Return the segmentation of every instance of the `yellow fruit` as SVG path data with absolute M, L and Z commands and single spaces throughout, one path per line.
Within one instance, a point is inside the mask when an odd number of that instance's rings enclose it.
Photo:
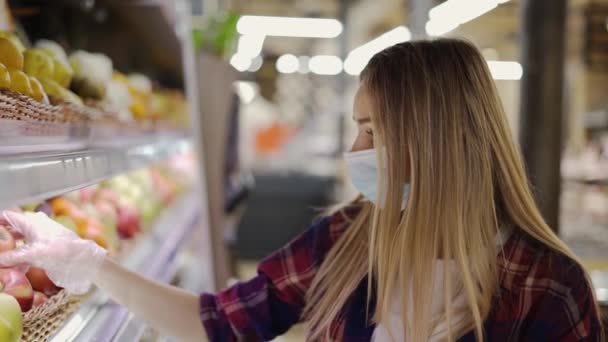
M 68 60 L 65 51 L 61 45 L 54 41 L 44 39 L 36 41 L 35 47 L 50 51 L 55 57 L 65 62 Z
M 40 79 L 40 81 L 42 85 L 44 90 L 47 94 L 51 96 L 60 97 L 61 89 L 62 88 L 58 83 L 51 79 L 47 79 L 43 78 L 44 79 Z
M 18 46 L 14 42 L 7 38 L 0 37 L 0 63 L 4 64 L 8 68 L 19 69 L 19 70 L 23 68 L 24 61 L 24 57 Z
M 10 74 L 7 68 L 2 64 L 0 64 L 0 88 L 10 88 L 11 83 L 11 79 Z
M 118 81 L 128 84 L 128 80 L 127 76 L 118 71 L 114 71 L 112 75 L 112 79 Z
M 30 81 L 29 77 L 21 70 L 9 69 L 11 80 L 11 84 L 10 89 L 19 93 L 29 96 L 33 96 L 33 92 Z
M 67 89 L 63 88 L 62 89 L 62 93 L 61 98 L 68 102 L 70 102 L 76 104 L 83 105 L 83 101 L 82 100 L 78 95 Z
M 73 71 L 70 65 L 55 58 L 54 65 L 54 74 L 53 79 L 57 82 L 63 87 L 65 88 L 69 86 L 73 75 Z
M 53 74 L 52 79 L 64 88 L 68 87 L 72 79 L 74 72 L 72 68 L 68 63 L 57 56 L 55 54 L 53 51 L 43 48 L 42 51 L 52 58 L 54 66 L 54 70 Z
M 147 111 L 145 102 L 139 97 L 133 97 L 133 102 L 132 100 L 130 107 L 129 105 L 129 109 L 132 113 L 134 118 L 139 119 L 143 119 L 146 117 Z
M 33 95 L 32 97 L 39 101 L 46 102 L 48 102 L 48 99 L 40 82 L 37 78 L 33 77 L 30 77 L 30 84 L 32 89 Z
M 42 79 L 40 80 L 44 90 L 48 95 L 56 97 L 68 102 L 83 105 L 82 100 L 75 94 L 68 90 L 64 88 L 58 83 L 53 80 L 49 79 Z
M 25 48 L 23 44 L 19 38 L 14 34 L 10 32 L 6 31 L 0 31 L 0 37 L 6 38 L 12 41 L 18 48 L 20 52 L 24 52 Z
M 33 76 L 40 79 L 45 78 L 52 78 L 54 75 L 54 62 L 52 57 L 47 54 L 41 49 L 27 49 L 24 53 L 24 70 L 28 75 Z

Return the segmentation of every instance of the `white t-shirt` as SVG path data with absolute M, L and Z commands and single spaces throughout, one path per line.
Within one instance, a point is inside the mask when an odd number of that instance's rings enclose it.
M 383 324 L 377 325 L 374 331 L 372 339 L 373 342 L 399 342 L 406 341 L 404 329 L 402 322 L 401 299 L 399 293 L 393 293 L 387 326 Z M 432 297 L 431 312 L 433 317 L 438 317 L 442 315 L 444 311 L 444 293 L 443 289 L 444 277 L 444 267 L 449 267 L 452 271 L 448 273 L 452 278 L 452 284 L 458 284 L 460 281 L 460 275 L 455 266 L 453 260 L 446 261 L 437 259 L 435 267 L 435 284 L 433 290 Z M 444 339 L 447 333 L 447 321 L 441 321 L 434 329 L 429 341 L 434 342 Z M 466 293 L 462 292 L 453 299 L 453 308 L 454 312 L 459 311 L 460 308 L 466 308 Z M 496 241 L 497 246 L 503 246 L 509 237 L 511 232 L 511 228 L 503 228 L 497 236 Z M 466 314 L 462 313 L 453 317 L 454 324 L 466 318 Z M 410 317 L 414 312 L 411 299 L 407 308 L 407 313 Z M 390 336 L 389 329 L 393 335 L 394 339 Z

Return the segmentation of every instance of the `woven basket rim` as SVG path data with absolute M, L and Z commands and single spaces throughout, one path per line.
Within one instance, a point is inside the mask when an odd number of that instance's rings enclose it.
M 24 326 L 28 326 L 42 319 L 45 319 L 54 312 L 60 309 L 64 306 L 70 301 L 71 297 L 69 293 L 64 290 L 60 290 L 56 295 L 50 296 L 48 300 L 39 306 L 35 307 L 24 313 L 23 318 Z

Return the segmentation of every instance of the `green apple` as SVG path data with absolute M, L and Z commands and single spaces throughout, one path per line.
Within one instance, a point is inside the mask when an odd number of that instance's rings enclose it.
M 26 49 L 24 53 L 24 72 L 29 75 L 41 79 L 48 78 L 52 78 L 54 74 L 54 62 L 52 58 L 45 51 L 41 49 Z
M 36 202 L 36 203 L 25 205 L 20 208 L 24 211 L 35 211 L 35 208 L 43 202 Z
M 56 97 L 68 102 L 81 105 L 83 104 L 82 100 L 75 94 L 67 89 L 66 90 L 63 86 L 51 79 L 41 79 L 40 81 L 44 90 L 48 95 Z
M 15 298 L 5 293 L 0 293 L 0 341 L 5 342 L 20 342 L 23 330 L 23 320 L 20 306 Z
M 54 71 L 52 79 L 57 82 L 60 86 L 65 88 L 68 87 L 72 79 L 74 72 L 68 61 L 67 56 L 63 47 L 55 42 L 47 40 L 41 40 L 36 42 L 36 47 L 46 52 L 48 56 L 52 57 L 53 61 L 53 67 Z

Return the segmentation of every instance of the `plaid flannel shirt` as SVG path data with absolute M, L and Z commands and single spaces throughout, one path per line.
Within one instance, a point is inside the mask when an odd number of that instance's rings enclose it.
M 484 322 L 484 337 L 486 341 L 601 341 L 601 325 L 596 311 L 591 289 L 585 280 L 584 272 L 574 261 L 551 250 L 520 232 L 514 231 L 497 257 L 500 287 L 495 297 L 492 311 Z M 201 294 L 200 299 L 200 316 L 210 341 L 268 341 L 284 333 L 301 320 L 301 314 L 305 304 L 305 294 L 326 254 L 348 225 L 340 213 L 321 219 L 283 248 L 266 258 L 259 264 L 257 276 L 248 281 L 239 283 L 216 294 Z M 367 296 L 367 279 L 364 279 L 351 297 L 340 318 L 332 323 L 332 341 L 370 341 L 375 327 L 367 318 L 366 306 Z M 476 341 L 474 333 L 470 332 L 458 340 L 463 342 Z M 372 299 L 369 308 L 372 313 L 375 305 Z

